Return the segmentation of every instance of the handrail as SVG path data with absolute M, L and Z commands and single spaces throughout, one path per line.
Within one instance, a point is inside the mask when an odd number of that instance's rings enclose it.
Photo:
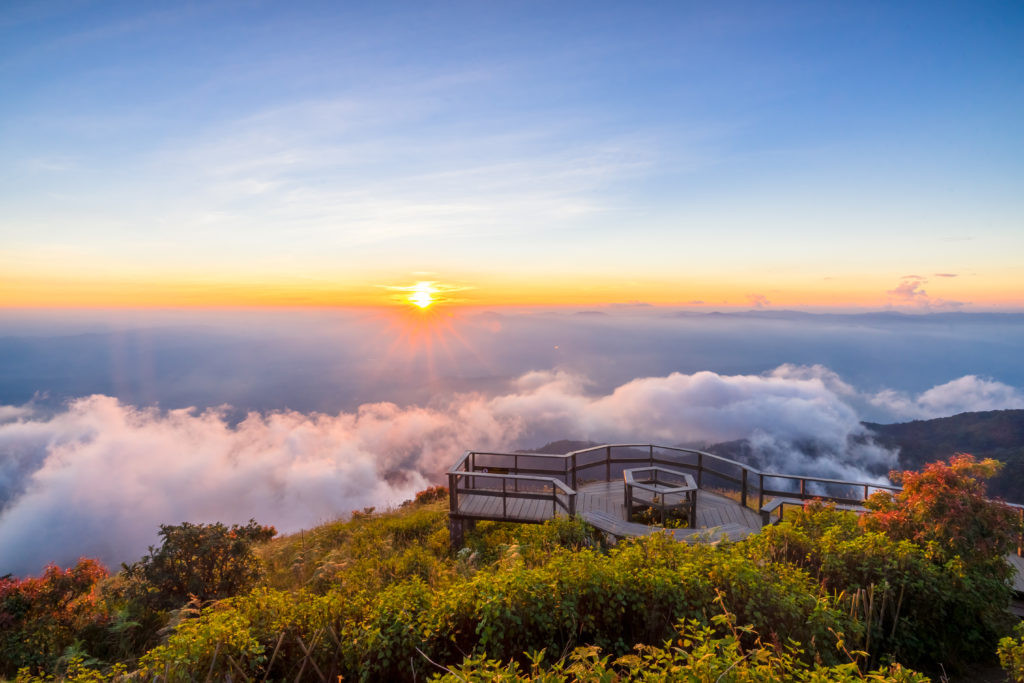
M 653 448 L 690 454 L 697 454 L 748 470 L 751 473 L 761 476 L 794 480 L 804 480 L 831 484 L 857 486 L 862 486 L 866 484 L 872 488 L 880 488 L 897 491 L 902 488 L 889 484 L 874 484 L 870 483 L 782 473 L 766 472 L 749 465 L 714 454 L 694 449 L 654 444 L 604 444 L 570 452 L 564 455 L 542 454 L 554 457 L 563 457 L 612 448 Z M 498 452 L 493 455 L 504 455 Z
M 475 472 L 460 472 L 452 473 L 457 476 L 466 477 L 512 480 L 529 480 L 552 484 L 554 485 L 567 495 L 575 495 L 575 491 L 556 478 L 533 475 L 505 474 L 473 471 Z

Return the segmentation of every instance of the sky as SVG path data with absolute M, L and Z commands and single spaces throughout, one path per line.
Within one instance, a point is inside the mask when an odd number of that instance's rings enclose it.
M 886 423 L 1024 406 L 1024 5 L 1018 2 L 644 2 L 6 2 L 0 3 L 0 573 L 28 574 L 87 555 L 114 566 L 140 557 L 165 523 L 257 520 L 289 533 L 371 506 L 390 507 L 443 480 L 445 470 L 465 449 L 535 449 L 557 439 L 703 446 L 746 440 L 751 460 L 763 470 L 883 483 L 900 455 L 876 443 L 865 421 Z
M 0 9 L 0 306 L 10 308 L 378 306 L 393 303 L 393 289 L 427 280 L 445 288 L 450 305 L 602 305 L 640 301 L 664 306 L 912 310 L 1024 310 L 1024 191 L 1024 8 L 1018 3 L 741 3 L 533 3 L 12 2 Z

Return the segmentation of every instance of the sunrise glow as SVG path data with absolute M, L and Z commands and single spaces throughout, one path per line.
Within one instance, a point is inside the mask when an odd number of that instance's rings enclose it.
M 418 282 L 413 287 L 408 299 L 412 304 L 422 309 L 427 308 L 435 302 L 434 296 L 437 292 L 430 282 Z

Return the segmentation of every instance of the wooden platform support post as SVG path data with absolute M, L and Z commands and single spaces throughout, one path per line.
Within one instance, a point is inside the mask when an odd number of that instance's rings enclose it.
M 688 510 L 689 524 L 689 528 L 696 528 L 696 502 L 698 491 L 691 491 L 686 494 L 689 498 L 689 512 Z
M 741 479 L 742 480 L 741 497 L 741 506 L 746 507 L 747 503 L 748 485 L 748 470 L 743 467 Z
M 465 520 L 459 517 L 449 516 L 450 545 L 453 552 L 457 552 L 463 547 L 465 538 Z
M 458 510 L 458 499 L 457 495 L 458 475 L 450 472 L 448 475 L 448 484 L 450 511 L 454 513 Z

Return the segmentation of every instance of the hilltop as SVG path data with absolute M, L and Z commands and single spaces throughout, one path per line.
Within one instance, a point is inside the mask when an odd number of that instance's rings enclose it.
M 351 518 L 267 541 L 272 529 L 260 526 L 186 525 L 162 528 L 163 545 L 113 575 L 92 560 L 65 571 L 54 567 L 39 579 L 0 578 L 0 675 L 15 675 L 27 683 L 47 674 L 83 681 L 121 680 L 128 671 L 140 679 L 331 680 L 422 680 L 436 675 L 448 680 L 639 680 L 685 671 L 699 681 L 925 681 L 909 669 L 973 671 L 992 664 L 997 646 L 1008 661 L 1024 657 L 1024 641 L 1001 638 L 1010 634 L 1008 566 L 1003 559 L 1020 529 L 984 497 L 977 480 L 992 471 L 992 464 L 963 457 L 905 480 L 906 491 L 896 500 L 878 502 L 864 519 L 819 505 L 793 511 L 784 522 L 736 543 L 687 545 L 658 534 L 608 547 L 600 534 L 579 519 L 557 519 L 539 526 L 479 522 L 461 549 L 449 547 L 445 489 L 431 488 L 393 511 L 353 511 Z M 966 514 L 944 514 L 936 504 L 939 485 L 945 502 L 955 496 Z

